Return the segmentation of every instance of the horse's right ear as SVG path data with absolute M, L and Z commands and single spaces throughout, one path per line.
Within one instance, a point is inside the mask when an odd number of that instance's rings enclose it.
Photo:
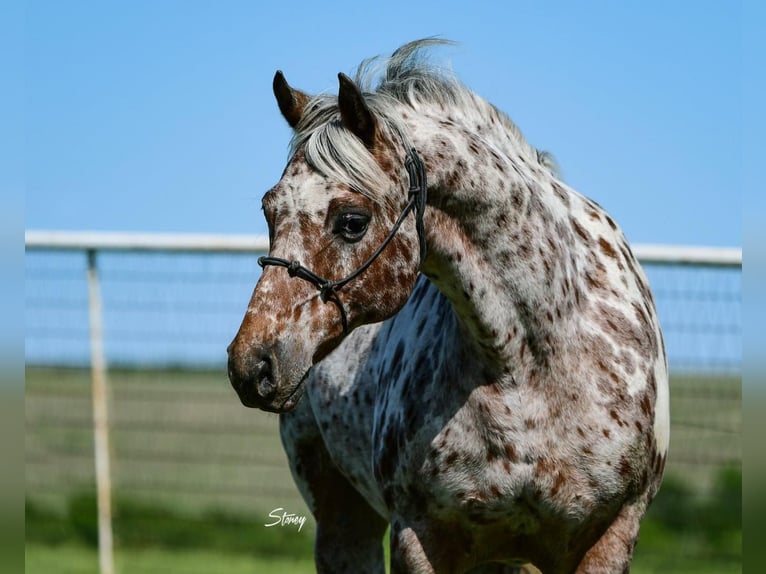
M 287 82 L 281 70 L 276 72 L 273 82 L 273 89 L 280 111 L 288 123 L 292 128 L 296 127 L 300 120 L 306 105 L 309 100 L 309 96 L 301 91 L 292 88 Z
M 377 130 L 377 122 L 372 112 L 368 106 L 358 86 L 345 74 L 339 72 L 339 88 L 338 103 L 343 125 L 360 139 L 368 149 L 372 149 L 375 143 Z

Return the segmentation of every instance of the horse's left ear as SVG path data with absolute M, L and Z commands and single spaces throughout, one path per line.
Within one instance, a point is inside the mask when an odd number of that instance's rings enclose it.
M 273 82 L 273 90 L 282 114 L 290 126 L 294 129 L 299 122 L 306 105 L 309 100 L 309 96 L 299 90 L 292 88 L 287 82 L 281 70 L 276 72 Z
M 338 103 L 343 125 L 360 139 L 370 150 L 374 147 L 377 125 L 376 119 L 367 105 L 361 92 L 354 82 L 343 73 L 339 73 L 339 88 Z

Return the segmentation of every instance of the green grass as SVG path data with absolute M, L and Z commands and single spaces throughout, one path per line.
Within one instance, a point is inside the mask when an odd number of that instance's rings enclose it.
M 306 574 L 315 572 L 313 560 L 304 558 L 296 559 L 282 556 L 274 557 L 257 557 L 231 553 L 225 553 L 206 550 L 172 550 L 160 548 L 118 550 L 115 555 L 115 566 L 118 573 L 125 574 L 166 574 L 170 572 L 182 574 L 246 574 L 261 573 Z M 80 545 L 71 544 L 52 546 L 33 543 L 27 545 L 25 551 L 26 566 L 24 571 L 28 574 L 98 574 L 98 557 L 96 549 Z
M 117 572 L 123 574 L 164 574 L 171 572 L 182 574 L 246 574 L 260 573 L 313 574 L 315 570 L 312 559 L 295 559 L 287 557 L 257 557 L 206 550 L 188 550 L 182 551 L 159 548 L 118 550 L 115 557 Z M 53 546 L 32 543 L 26 545 L 26 574 L 98 574 L 98 558 L 96 549 L 72 544 Z M 632 570 L 632 574 L 734 574 L 742 572 L 741 562 L 698 558 L 678 559 L 678 549 L 669 549 L 665 552 L 652 554 L 637 554 Z

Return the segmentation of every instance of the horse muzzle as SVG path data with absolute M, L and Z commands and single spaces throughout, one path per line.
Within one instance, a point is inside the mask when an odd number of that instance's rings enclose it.
M 279 369 L 275 358 L 271 353 L 247 349 L 243 350 L 232 343 L 228 350 L 228 376 L 231 384 L 243 405 L 250 408 L 257 408 L 265 411 L 278 413 L 287 412 L 296 407 L 303 393 L 304 384 L 308 374 L 308 370 L 295 384 L 280 384 Z

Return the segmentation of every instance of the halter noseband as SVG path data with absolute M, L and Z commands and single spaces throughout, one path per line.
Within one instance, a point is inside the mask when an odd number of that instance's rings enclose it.
M 407 153 L 405 160 L 405 166 L 408 173 L 410 184 L 408 195 L 408 202 L 396 221 L 388 235 L 369 258 L 357 269 L 342 279 L 334 281 L 323 278 L 304 266 L 298 261 L 290 261 L 276 257 L 261 256 L 258 260 L 258 264 L 263 268 L 270 265 L 286 268 L 290 277 L 297 277 L 313 284 L 319 291 L 322 302 L 333 301 L 338 307 L 341 314 L 342 326 L 344 335 L 348 334 L 348 326 L 346 313 L 343 304 L 338 295 L 339 290 L 362 274 L 381 254 L 387 245 L 392 241 L 404 220 L 411 211 L 415 210 L 416 226 L 419 241 L 420 255 L 420 265 L 424 261 L 427 252 L 425 238 L 425 229 L 423 220 L 427 195 L 427 183 L 425 167 L 414 148 Z

